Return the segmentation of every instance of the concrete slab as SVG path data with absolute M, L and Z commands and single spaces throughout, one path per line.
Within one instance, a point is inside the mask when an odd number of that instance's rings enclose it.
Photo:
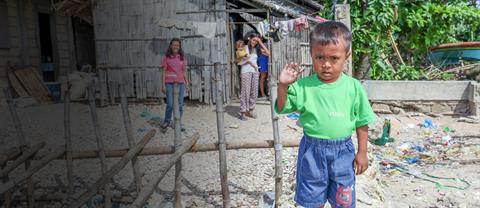
M 430 101 L 469 100 L 469 87 L 472 81 L 387 81 L 368 80 L 364 81 L 361 81 L 366 90 L 370 100 L 383 100 L 388 101 L 392 100 L 399 101 Z

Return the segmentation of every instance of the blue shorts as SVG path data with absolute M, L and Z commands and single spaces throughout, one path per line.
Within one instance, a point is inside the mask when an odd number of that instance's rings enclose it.
M 340 140 L 330 140 L 313 138 L 305 134 L 300 143 L 297 163 L 296 188 L 295 200 L 298 204 L 307 208 L 313 207 L 317 208 L 323 205 L 328 201 L 333 208 L 342 207 L 355 207 L 356 202 L 355 191 L 355 175 L 353 166 L 353 162 L 355 157 L 355 150 L 350 136 Z

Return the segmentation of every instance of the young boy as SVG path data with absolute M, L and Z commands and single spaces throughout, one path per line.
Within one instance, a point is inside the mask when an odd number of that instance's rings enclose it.
M 350 55 L 351 33 L 345 25 L 339 22 L 331 21 L 317 24 L 310 34 L 310 49 L 315 74 L 297 81 L 296 80 L 301 71 L 296 63 L 287 64 L 279 76 L 278 97 L 275 107 L 276 111 L 281 113 L 300 112 L 300 123 L 304 128 L 304 135 L 300 143 L 297 164 L 296 187 L 295 201 L 304 207 L 313 208 L 323 207 L 327 200 L 334 207 L 355 207 L 355 174 L 362 174 L 368 167 L 367 151 L 368 125 L 375 121 L 375 115 L 368 101 L 367 96 L 360 82 L 342 73 L 345 63 Z M 358 142 L 358 150 L 356 154 L 351 138 L 352 131 L 356 131 Z

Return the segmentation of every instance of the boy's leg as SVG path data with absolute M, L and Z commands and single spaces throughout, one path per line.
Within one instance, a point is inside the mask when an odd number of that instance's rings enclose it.
M 166 106 L 164 118 L 164 122 L 165 124 L 169 124 L 171 122 L 173 109 L 173 84 L 169 83 L 167 83 L 166 86 Z
M 327 200 L 328 186 L 328 171 L 324 151 L 318 145 L 308 141 L 305 135 L 301 140 L 298 151 L 296 174 L 296 184 L 295 201 L 304 207 L 309 208 L 314 208 L 323 207 Z
M 329 168 L 329 172 L 331 173 L 329 177 L 330 182 L 328 190 L 328 200 L 331 205 L 335 208 L 339 207 L 346 208 L 353 208 L 356 206 L 355 175 L 353 167 L 353 163 L 355 155 L 355 151 L 354 146 L 350 139 L 349 141 L 340 147 L 338 151 L 335 151 L 333 161 L 331 161 Z
M 240 107 L 240 112 L 243 113 L 247 112 L 248 110 L 249 95 L 251 84 L 251 78 L 250 73 L 241 73 L 241 88 Z

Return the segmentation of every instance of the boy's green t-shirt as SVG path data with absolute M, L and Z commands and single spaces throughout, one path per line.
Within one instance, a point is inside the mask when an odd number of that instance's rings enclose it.
M 371 123 L 375 121 L 376 117 L 371 107 L 364 89 L 359 81 L 344 74 L 335 82 L 327 84 L 320 81 L 316 74 L 299 80 L 289 86 L 287 100 L 281 113 L 299 112 L 300 116 L 300 121 L 306 134 L 313 137 L 324 139 L 341 139 L 351 135 L 357 128 Z M 275 110 L 278 114 L 278 107 L 275 101 Z

